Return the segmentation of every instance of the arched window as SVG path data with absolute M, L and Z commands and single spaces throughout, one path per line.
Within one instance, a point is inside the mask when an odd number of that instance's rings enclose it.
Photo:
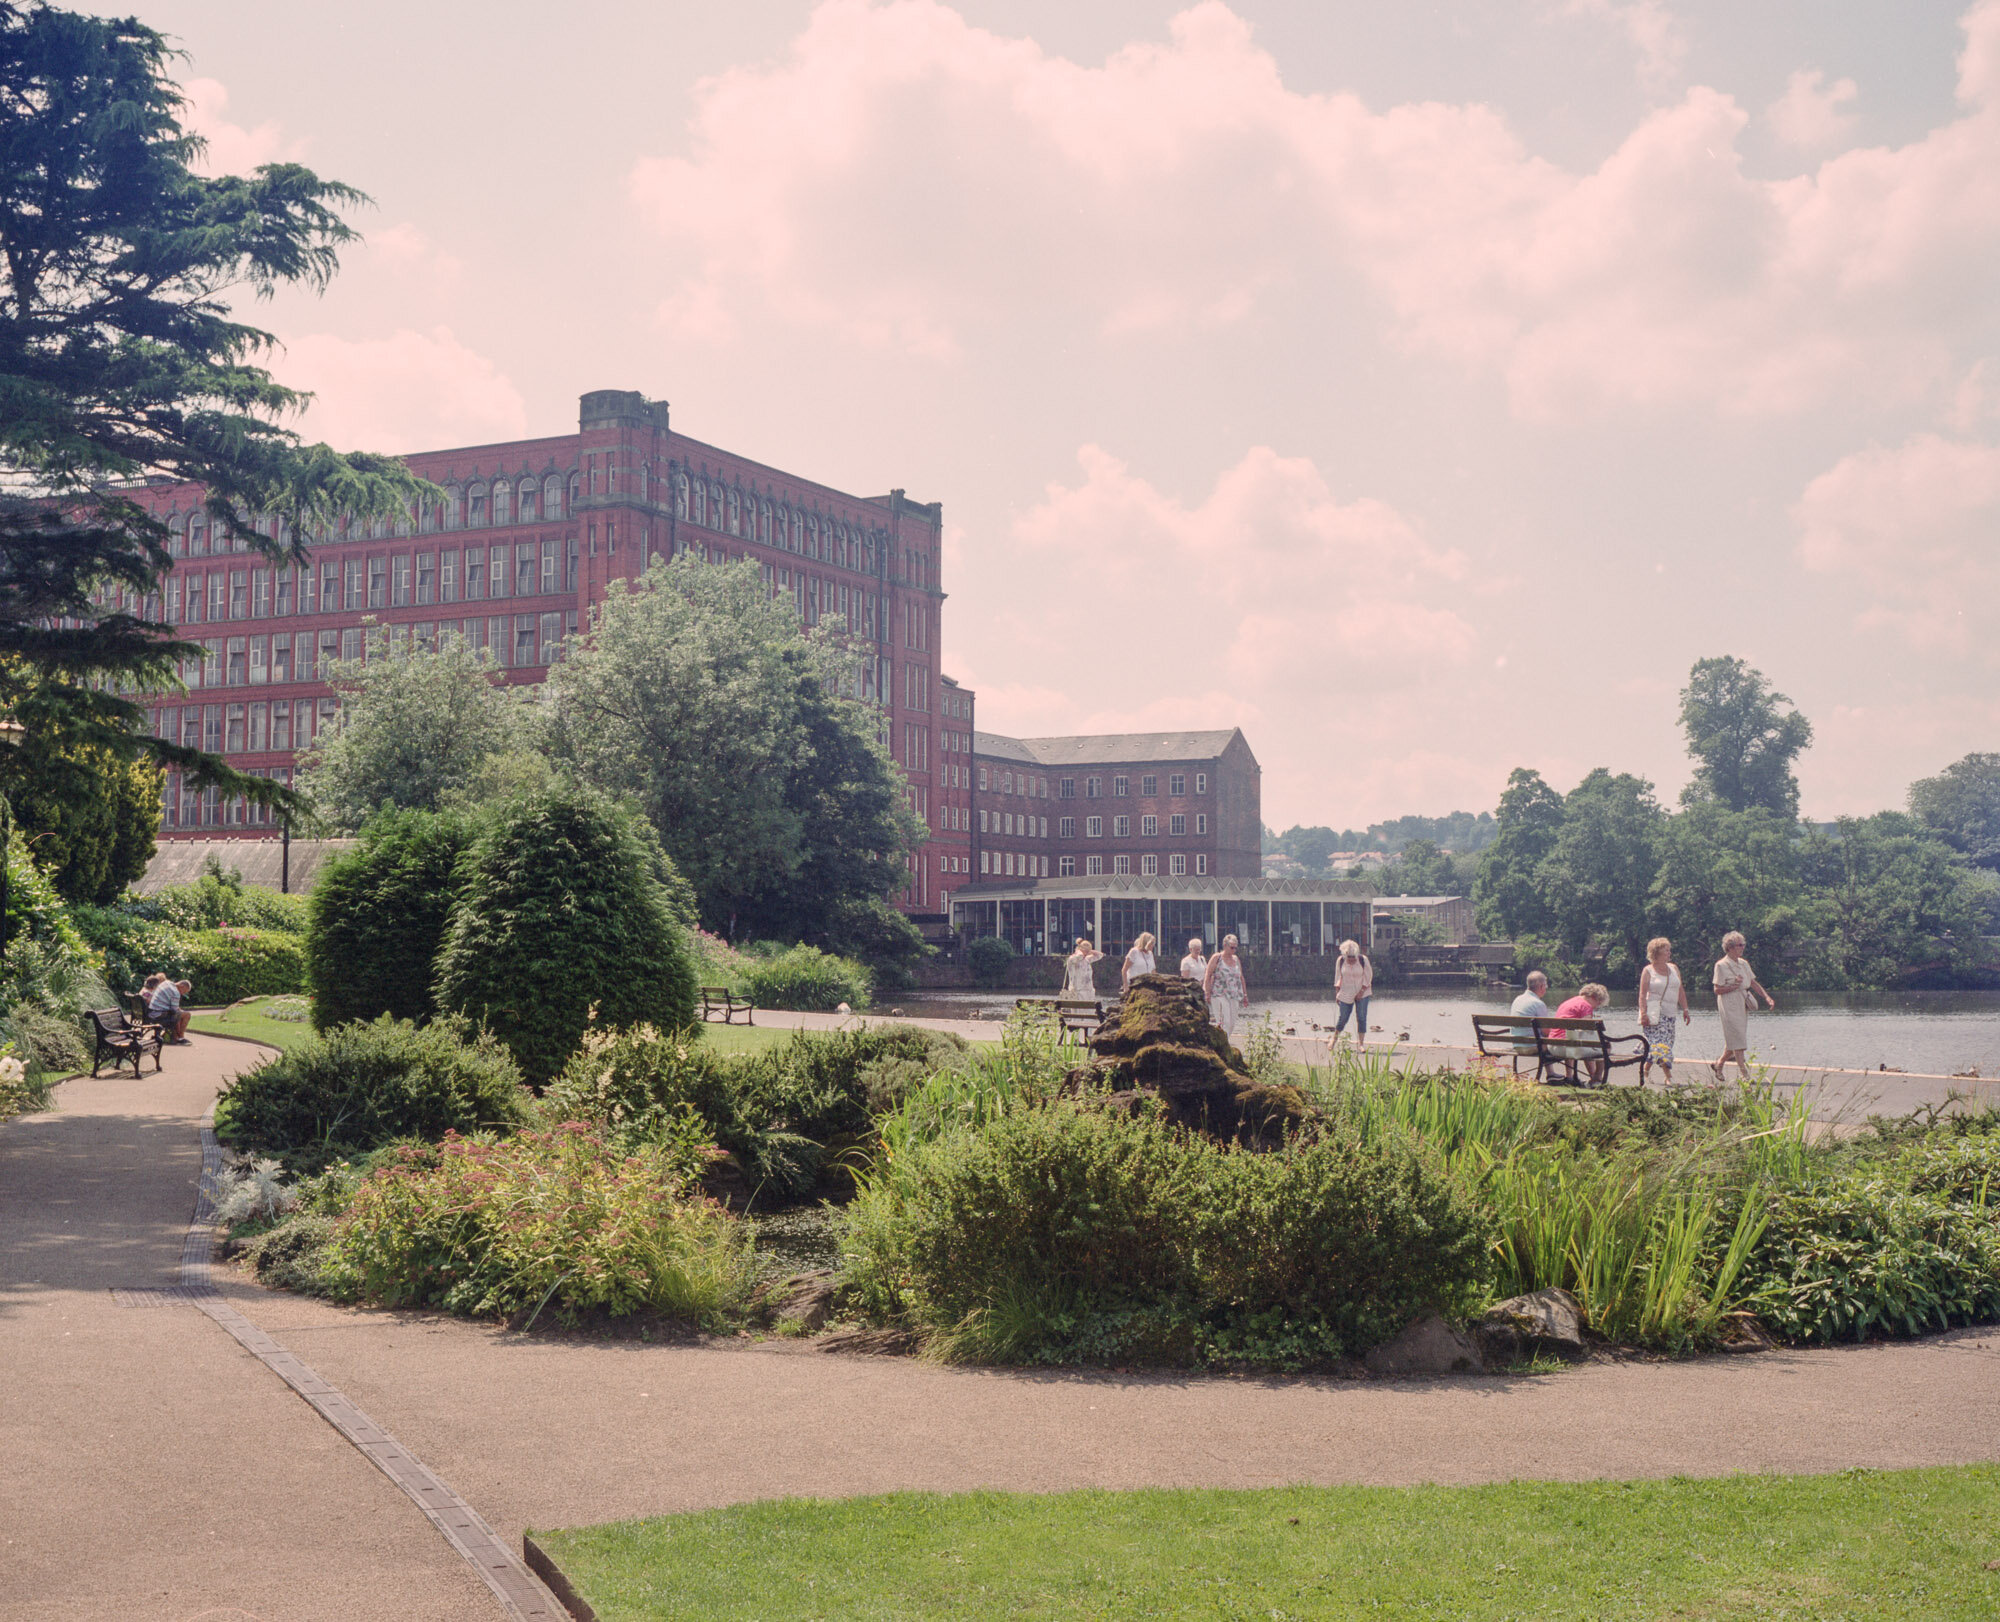
M 739 491 L 732 489 L 727 494 L 728 530 L 730 534 L 738 536 L 742 535 L 742 503 Z
M 468 527 L 475 529 L 486 528 L 488 523 L 487 490 L 485 484 L 474 484 L 467 489 L 467 509 L 466 520 Z
M 567 511 L 574 514 L 581 494 L 581 472 L 573 472 L 568 476 L 567 487 Z
M 757 529 L 755 538 L 767 545 L 773 542 L 772 510 L 770 502 L 766 500 L 759 503 L 757 519 Z
M 496 526 L 508 524 L 513 521 L 512 503 L 513 487 L 507 480 L 495 480 L 492 493 L 492 523 Z
M 523 478 L 518 485 L 519 511 L 520 522 L 535 522 L 538 516 L 539 494 L 539 482 L 532 478 Z
M 696 482 L 692 490 L 693 510 L 692 519 L 694 523 L 706 527 L 708 523 L 708 492 L 705 484 Z
M 542 487 L 543 515 L 544 520 L 557 520 L 564 516 L 564 480 L 560 475 L 552 474 L 545 477 Z
M 437 507 L 428 502 L 419 502 L 417 508 L 417 526 L 419 533 L 430 533 L 437 527 L 438 515 Z
M 443 499 L 439 507 L 440 527 L 446 530 L 457 530 L 461 525 L 461 494 L 456 488 L 447 488 Z
M 684 471 L 676 470 L 673 479 L 673 508 L 676 517 L 685 521 L 689 516 L 689 502 L 690 498 L 689 481 Z
M 397 517 L 394 523 L 394 534 L 400 537 L 407 536 L 412 533 L 413 526 L 409 506 L 405 505 L 398 509 Z
M 167 521 L 168 531 L 168 550 L 170 555 L 176 557 L 184 555 L 186 527 L 186 520 L 178 515 L 171 515 Z

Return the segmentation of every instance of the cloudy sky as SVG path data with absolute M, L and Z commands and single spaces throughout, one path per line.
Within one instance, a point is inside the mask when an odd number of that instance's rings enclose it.
M 2000 736 L 2000 0 L 1481 0 L 1387 7 L 1376 0 L 874 0 L 524 4 L 140 0 L 139 13 L 180 40 L 185 80 L 217 169 L 293 156 L 371 193 L 367 238 L 325 298 L 283 297 L 262 314 L 286 342 L 276 370 L 320 395 L 305 427 L 339 445 L 403 451 L 565 430 L 582 390 L 624 386 L 669 399 L 681 430 L 859 494 L 899 487 L 946 505 L 946 671 L 978 688 L 983 728 L 1018 733 L 1242 724 L 1263 764 L 1266 820 L 1278 826 L 1490 807 L 1512 765 L 1535 765 L 1563 788 L 1595 764 L 1647 774 L 1671 798 L 1685 780 L 1676 695 L 1694 658 L 1732 652 L 1762 667 L 1818 729 L 1801 774 L 1813 816 L 1900 805 L 1906 782 Z

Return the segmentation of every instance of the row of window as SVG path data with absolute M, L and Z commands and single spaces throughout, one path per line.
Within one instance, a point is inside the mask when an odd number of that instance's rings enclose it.
M 1025 853 L 981 851 L 979 873 L 991 877 L 1049 877 L 1048 858 Z M 1168 853 L 1166 872 L 1173 876 L 1188 876 L 1191 861 L 1194 875 L 1206 875 L 1209 870 L 1207 853 Z M 1142 853 L 1137 858 L 1139 875 L 1156 876 L 1161 873 L 1161 856 L 1156 853 Z M 1112 875 L 1131 875 L 1134 871 L 1134 856 L 1118 853 L 1108 858 Z M 1091 855 L 1083 858 L 1083 875 L 1100 876 L 1106 873 L 1106 856 Z M 1058 877 L 1078 876 L 1078 857 L 1063 856 L 1058 859 Z
M 1165 818 L 1167 835 L 1174 837 L 1186 836 L 1189 831 L 1189 813 L 1172 813 Z M 1153 813 L 1138 817 L 1138 832 L 1141 837 L 1157 837 L 1160 833 L 1161 818 Z M 1130 815 L 1115 815 L 1109 819 L 1111 837 L 1131 837 L 1133 819 Z M 1084 838 L 1098 838 L 1106 836 L 1106 819 L 1101 816 L 1084 817 Z M 1059 838 L 1070 839 L 1076 837 L 1076 819 L 1072 817 L 1059 818 Z M 1193 833 L 1197 836 L 1207 836 L 1209 820 L 1207 813 L 1193 813 Z
M 215 787 L 197 789 L 174 772 L 167 777 L 162 800 L 162 827 L 168 829 L 187 829 L 224 826 L 273 826 L 279 820 L 268 807 L 251 803 L 241 796 L 224 801 Z M 248 773 L 288 784 L 292 776 L 290 767 L 276 767 Z
M 182 625 L 334 612 L 448 604 L 575 592 L 579 567 L 579 544 L 548 538 L 533 542 L 327 560 L 298 567 L 196 571 L 176 570 L 165 583 L 165 617 L 169 623 Z
M 998 811 L 990 812 L 982 809 L 978 813 L 979 832 L 1046 839 L 1049 835 L 1049 818 Z
M 748 495 L 735 488 L 676 469 L 674 476 L 674 511 L 678 518 L 727 534 L 871 575 L 876 572 L 876 537 L 831 518 Z M 650 501 L 650 468 L 638 469 L 638 496 Z M 608 488 L 617 489 L 616 463 L 607 463 L 602 475 Z M 593 468 L 593 488 L 599 475 Z
M 978 788 L 983 791 L 1048 798 L 1048 779 L 999 768 L 979 767 Z M 1140 774 L 1138 778 L 1138 795 L 1143 798 L 1158 798 L 1160 778 L 1157 774 Z M 1110 777 L 1111 797 L 1131 797 L 1133 777 L 1128 774 L 1117 774 Z M 1081 779 L 1084 798 L 1104 798 L 1104 776 L 1092 775 Z M 1168 797 L 1186 797 L 1188 790 L 1188 778 L 1186 773 L 1173 773 L 1168 776 Z M 1078 777 L 1063 777 L 1058 780 L 1057 797 L 1067 799 L 1078 798 Z M 1208 773 L 1194 773 L 1194 794 L 1200 796 L 1208 793 Z
M 365 520 L 344 515 L 314 527 L 309 538 L 320 543 L 431 532 L 561 520 L 573 507 L 578 486 L 574 475 L 554 474 L 480 481 L 447 490 L 441 502 L 415 504 L 398 516 L 379 515 Z M 169 551 L 176 556 L 198 556 L 245 549 L 241 536 L 232 541 L 204 511 L 168 517 Z M 284 526 L 282 519 L 259 516 L 253 522 L 260 533 L 282 539 Z
M 316 731 L 325 727 L 336 710 L 338 701 L 331 696 L 322 698 L 275 699 L 269 701 L 170 706 L 152 711 L 153 734 L 162 739 L 215 754 L 294 752 L 308 748 Z
M 201 639 L 202 657 L 185 659 L 180 666 L 181 682 L 190 689 L 328 680 L 334 663 L 361 661 L 375 647 L 393 654 L 413 648 L 429 652 L 449 638 L 491 653 L 496 664 L 510 668 L 545 666 L 556 661 L 564 638 L 576 634 L 579 615 L 574 610 L 438 621 L 400 622 L 377 628 L 372 640 L 367 627 Z

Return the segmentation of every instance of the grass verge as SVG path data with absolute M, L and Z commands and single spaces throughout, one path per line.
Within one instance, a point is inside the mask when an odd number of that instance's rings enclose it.
M 1521 1483 L 1469 1488 L 1330 1488 L 886 1496 L 835 1501 L 776 1500 L 684 1515 L 534 1535 L 606 1622 L 677 1618 L 841 1619 L 1190 1617 L 1292 1619 L 1363 1615 L 1454 1618 L 1988 1618 L 2000 1610 L 2000 1467 L 1581 1484 Z
M 222 1010 L 192 1014 L 189 1026 L 195 1031 L 252 1039 L 283 1051 L 313 1035 L 309 1018 L 273 1018 L 268 1008 L 274 1004 L 286 1009 L 303 1006 L 303 999 L 296 997 L 258 997 L 243 1001 Z

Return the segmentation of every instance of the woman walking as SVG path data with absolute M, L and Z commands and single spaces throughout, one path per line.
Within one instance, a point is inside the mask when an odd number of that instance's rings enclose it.
M 1092 966 L 1105 955 L 1095 950 L 1090 939 L 1079 937 L 1073 951 L 1065 961 L 1065 972 L 1062 999 L 1096 1001 L 1097 993 Z
M 1758 981 L 1744 954 L 1746 939 L 1740 932 L 1731 931 L 1723 938 L 1724 956 L 1714 965 L 1713 984 L 1722 1025 L 1724 1050 L 1721 1059 L 1710 1064 L 1717 1083 L 1724 1080 L 1724 1066 L 1733 1060 L 1737 1064 L 1739 1079 L 1747 1081 L 1748 1024 L 1755 997 L 1762 997 L 1768 1010 L 1775 1011 L 1775 1001 Z
M 1338 1010 L 1333 1040 L 1337 1041 L 1352 1015 L 1356 1020 L 1356 1046 L 1365 1046 L 1367 1032 L 1369 1003 L 1372 996 L 1372 964 L 1354 939 L 1341 942 L 1336 967 L 1335 998 Z
M 1129 989 L 1131 981 L 1141 975 L 1154 973 L 1156 965 L 1154 953 L 1155 937 L 1151 932 L 1141 932 L 1124 958 L 1121 973 L 1121 992 Z
M 1641 1030 L 1648 1043 L 1648 1055 L 1641 1065 L 1641 1086 L 1650 1067 L 1657 1064 L 1662 1070 L 1665 1083 L 1671 1086 L 1677 1009 L 1682 1023 L 1691 1023 L 1691 1015 L 1681 974 L 1671 960 L 1671 941 L 1660 936 L 1647 943 L 1648 962 L 1639 975 L 1638 996 Z
M 1238 954 L 1238 937 L 1232 933 L 1223 937 L 1219 951 L 1208 960 L 1203 983 L 1204 994 L 1208 999 L 1211 1020 L 1226 1034 L 1233 1037 L 1239 1017 L 1248 1006 L 1247 984 Z
M 1207 963 L 1204 939 L 1198 937 L 1188 940 L 1187 953 L 1180 963 L 1180 973 L 1183 978 L 1204 981 Z

